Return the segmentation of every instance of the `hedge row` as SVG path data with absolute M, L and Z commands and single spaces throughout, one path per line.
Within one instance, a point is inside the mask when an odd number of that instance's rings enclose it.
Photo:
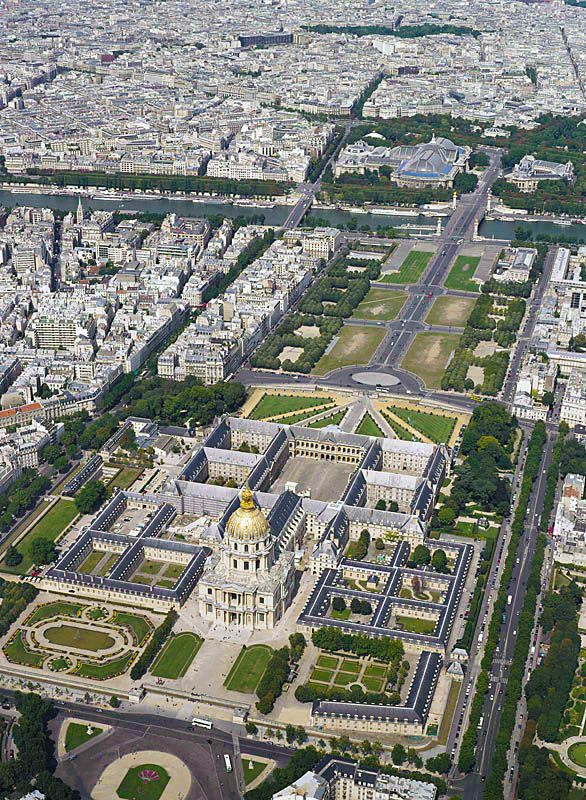
M 178 617 L 177 613 L 172 608 L 167 614 L 164 621 L 154 632 L 148 645 L 131 669 L 130 676 L 133 681 L 142 678 L 162 648 L 169 636 Z
M 549 523 L 553 509 L 555 500 L 555 494 L 559 477 L 559 469 L 561 456 L 565 438 L 569 430 L 568 426 L 565 422 L 561 422 L 559 428 L 559 436 L 553 451 L 552 459 L 547 472 L 547 480 L 540 525 L 541 531 L 547 531 L 549 527 Z

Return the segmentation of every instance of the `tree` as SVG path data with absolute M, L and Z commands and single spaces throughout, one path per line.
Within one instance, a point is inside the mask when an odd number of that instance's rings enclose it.
M 346 604 L 345 600 L 341 597 L 335 596 L 332 601 L 332 607 L 335 612 L 341 613 L 346 610 Z
M 385 544 L 384 540 L 380 537 L 378 537 L 375 541 L 375 548 L 378 550 L 384 550 L 385 548 Z
M 66 455 L 61 455 L 53 462 L 53 466 L 57 469 L 59 473 L 63 473 L 67 472 L 70 467 L 70 462 Z
M 447 507 L 443 507 L 438 513 L 438 521 L 442 528 L 447 528 L 451 527 L 454 523 L 456 517 L 456 513 L 453 508 Z
M 7 549 L 5 556 L 4 562 L 6 566 L 11 567 L 17 566 L 23 559 L 23 555 L 17 550 L 17 548 L 11 545 Z
M 45 538 L 37 538 L 32 541 L 30 548 L 31 557 L 34 563 L 38 565 L 42 565 L 50 563 L 55 558 L 55 546 L 52 540 Z
M 391 753 L 391 757 L 394 764 L 398 766 L 402 765 L 407 759 L 407 754 L 405 749 L 403 745 L 398 743 L 393 746 Z
M 76 506 L 78 510 L 81 514 L 89 514 L 94 512 L 100 506 L 107 496 L 107 490 L 105 485 L 99 480 L 91 480 L 78 493 L 75 500 Z
M 112 708 L 118 708 L 120 705 L 120 700 L 114 695 L 110 697 L 109 703 Z
M 286 739 L 289 744 L 291 744 L 295 741 L 296 737 L 296 730 L 294 726 L 288 723 L 285 730 Z
M 256 735 L 258 732 L 258 727 L 253 723 L 249 721 L 245 725 L 246 732 L 250 735 Z
M 431 562 L 431 557 L 429 549 L 423 545 L 418 545 L 415 549 L 412 556 L 412 560 L 418 565 L 427 565 Z
M 8 511 L 4 511 L 0 516 L 0 531 L 7 532 L 10 528 L 14 522 L 14 518 L 12 513 Z
M 308 738 L 308 736 L 303 726 L 298 726 L 296 729 L 296 738 L 299 744 L 303 744 Z
M 441 548 L 435 551 L 431 560 L 431 566 L 438 572 L 442 573 L 447 571 L 447 558 L 446 553 Z
M 388 502 L 388 511 L 391 512 L 398 512 L 399 510 L 398 502 L 393 500 L 392 500 Z
M 449 771 L 452 765 L 451 759 L 447 753 L 442 753 L 426 760 L 425 765 L 428 770 L 442 774 L 447 774 Z
M 549 391 L 548 391 L 543 394 L 542 399 L 542 403 L 550 408 L 552 408 L 553 404 L 554 404 L 555 396 L 553 392 Z
M 386 510 L 386 505 L 384 500 L 383 499 L 379 499 L 376 503 L 375 505 L 375 509 L 383 511 Z

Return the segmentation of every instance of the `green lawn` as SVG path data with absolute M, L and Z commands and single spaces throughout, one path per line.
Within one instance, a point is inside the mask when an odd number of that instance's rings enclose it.
M 254 645 L 248 648 L 243 647 L 223 684 L 230 690 L 246 693 L 253 693 L 265 671 L 273 652 L 269 646 L 265 645 Z
M 430 310 L 425 318 L 425 322 L 431 325 L 435 325 L 464 327 L 471 313 L 476 301 L 476 298 L 445 295 L 442 296 L 436 297 Z
M 242 755 L 242 766 L 245 783 L 245 785 L 249 785 L 256 778 L 267 768 L 267 764 L 262 762 L 255 761 Z
M 264 395 L 249 415 L 250 419 L 259 420 L 285 413 L 319 406 L 331 402 L 330 398 L 316 397 L 311 396 L 307 397 L 300 396 L 280 395 Z
M 130 578 L 131 582 L 136 583 L 143 585 L 152 585 L 153 581 L 151 577 L 144 576 L 139 574 L 134 574 L 131 579 Z
M 329 670 L 317 668 L 313 669 L 310 680 L 320 682 L 329 683 L 333 675 L 333 672 Z
M 134 634 L 138 643 L 142 642 L 145 637 L 153 630 L 153 627 L 146 618 L 142 616 L 128 613 L 126 612 L 117 612 L 111 621 L 113 624 L 129 628 Z
M 320 655 L 317 660 L 316 666 L 328 669 L 336 669 L 338 665 L 338 658 L 332 657 L 333 656 Z
M 340 670 L 346 672 L 350 672 L 358 674 L 361 668 L 360 663 L 361 662 L 350 659 L 344 659 L 340 667 Z
M 95 607 L 88 611 L 87 615 L 91 620 L 97 621 L 103 619 L 108 616 L 108 612 L 103 609 L 104 608 L 99 607 Z
M 168 580 L 159 580 L 155 585 L 158 587 L 169 589 L 173 589 L 175 585 L 176 581 Z
M 334 415 L 326 417 L 311 423 L 308 423 L 307 427 L 312 428 L 321 428 L 325 427 L 329 425 L 340 425 L 347 412 L 346 408 L 335 413 Z
M 433 256 L 433 252 L 426 252 L 413 249 L 406 257 L 398 271 L 389 273 L 385 273 L 381 276 L 380 280 L 387 283 L 406 284 L 416 284 Z
M 417 333 L 402 362 L 401 367 L 421 377 L 428 388 L 440 389 L 446 365 L 451 355 L 457 348 L 460 338 L 459 334 L 443 334 L 431 332 Z
M 385 335 L 385 329 L 381 327 L 344 325 L 338 333 L 336 342 L 328 354 L 324 354 L 313 369 L 311 374 L 323 375 L 332 370 L 341 368 L 346 366 L 367 364 Z
M 442 717 L 441 724 L 438 736 L 438 742 L 445 745 L 447 741 L 448 735 L 461 685 L 459 681 L 452 680 L 445 710 Z
M 147 560 L 143 561 L 139 568 L 139 572 L 143 574 L 153 575 L 158 574 L 165 564 L 167 562 L 161 561 Z
M 112 554 L 98 571 L 97 574 L 98 576 L 103 577 L 108 574 L 121 555 L 116 553 L 117 554 Z
M 367 690 L 375 692 L 380 692 L 383 685 L 383 681 L 375 678 L 371 678 L 364 676 L 362 679 L 362 683 Z
M 349 619 L 351 615 L 351 611 L 349 607 L 341 611 L 332 610 L 330 615 L 332 619 L 335 619 L 341 621 L 345 621 Z
M 78 568 L 78 572 L 85 574 L 89 574 L 93 572 L 99 563 L 102 559 L 104 557 L 105 553 L 101 551 L 93 551 Z
M 355 683 L 357 679 L 357 673 L 338 672 L 335 677 L 333 682 L 335 686 L 346 686 Z
M 279 423 L 292 425 L 297 424 L 316 415 L 317 414 L 334 407 L 333 404 L 320 407 L 319 409 L 314 408 L 284 417 L 280 417 Z
M 446 288 L 474 292 L 478 293 L 480 290 L 480 284 L 472 279 L 480 261 L 480 257 L 459 255 L 456 259 L 444 284 Z
M 578 765 L 586 768 L 586 742 L 582 743 L 576 743 L 570 746 L 568 750 L 568 754 L 571 760 Z
M 102 664 L 81 663 L 74 673 L 80 676 L 98 680 L 106 680 L 125 672 L 132 657 L 133 653 L 129 652 L 121 657 L 109 662 Z
M 407 409 L 399 407 L 395 407 L 392 411 L 404 421 L 436 443 L 444 442 L 448 442 L 452 432 L 456 423 L 455 419 L 451 417 L 444 417 L 437 414 Z
M 22 631 L 19 631 L 11 643 L 4 646 L 4 648 L 7 658 L 11 661 L 28 666 L 36 667 L 40 667 L 48 654 L 43 654 L 31 652 L 25 648 L 22 638 Z
M 143 470 L 136 468 L 124 467 L 120 472 L 116 474 L 109 484 L 110 488 L 118 487 L 121 489 L 127 489 L 134 483 Z
M 81 604 L 71 603 L 64 601 L 57 601 L 43 606 L 37 607 L 32 616 L 26 624 L 30 626 L 42 620 L 57 616 L 79 616 L 80 612 L 85 606 Z
M 177 679 L 183 677 L 203 643 L 203 639 L 189 632 L 185 632 L 175 636 L 168 642 L 152 668 L 151 673 L 157 677 L 172 679 Z
M 70 647 L 77 649 L 95 651 L 108 649 L 114 645 L 114 640 L 104 632 L 90 629 L 82 626 L 64 625 L 57 626 L 45 629 L 44 636 L 49 642 L 63 646 Z
M 437 623 L 433 620 L 422 619 L 404 616 L 396 616 L 396 622 L 402 625 L 404 630 L 407 631 L 420 634 L 432 634 L 434 631 Z
M 390 290 L 378 288 L 371 288 L 365 297 L 356 308 L 353 315 L 353 318 L 382 321 L 389 321 L 395 319 L 403 306 L 407 297 L 407 293 L 397 290 Z
M 31 543 L 38 538 L 42 538 L 55 541 L 62 532 L 78 514 L 74 501 L 59 499 L 57 502 L 45 516 L 37 522 L 27 535 L 17 544 L 17 551 L 23 555 L 23 560 L 16 567 L 8 567 L 3 563 L 2 570 L 14 574 L 24 574 L 29 571 L 33 564 L 32 558 L 30 554 Z
M 143 764 L 129 769 L 117 790 L 117 796 L 123 800 L 159 800 L 169 782 L 170 777 L 166 770 L 156 764 Z M 158 776 L 157 779 L 145 781 L 145 776 L 154 773 Z
M 93 738 L 103 732 L 103 728 L 99 728 L 92 725 L 92 730 L 91 734 L 88 734 L 88 725 L 70 722 L 67 728 L 65 738 L 65 748 L 67 752 L 70 752 Z
M 370 665 L 366 667 L 366 668 L 364 673 L 365 677 L 369 677 L 378 678 L 382 679 L 386 677 L 387 670 L 384 666 L 380 665 Z
M 166 578 L 170 578 L 175 580 L 179 578 L 184 571 L 187 565 L 177 564 L 170 564 L 162 575 Z
M 384 436 L 383 431 L 378 426 L 368 412 L 364 416 L 355 432 L 357 434 L 380 437 Z

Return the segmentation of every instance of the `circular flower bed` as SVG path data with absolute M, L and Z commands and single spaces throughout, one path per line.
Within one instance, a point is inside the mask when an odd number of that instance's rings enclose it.
M 48 667 L 50 671 L 55 672 L 63 672 L 72 668 L 73 664 L 72 659 L 67 656 L 61 656 L 51 659 L 48 663 Z

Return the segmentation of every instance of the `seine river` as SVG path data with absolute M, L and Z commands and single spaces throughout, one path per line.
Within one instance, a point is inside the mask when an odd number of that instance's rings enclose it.
M 134 212 L 167 213 L 174 212 L 186 216 L 201 216 L 220 213 L 227 217 L 248 216 L 263 214 L 267 224 L 281 225 L 292 207 L 276 205 L 272 208 L 245 206 L 209 201 L 201 202 L 175 197 L 153 197 L 137 195 L 124 200 L 83 197 L 84 208 Z M 373 230 L 380 226 L 420 225 L 435 226 L 438 217 L 379 215 L 317 208 L 311 213 L 329 221 L 332 226 L 345 225 L 353 219 L 361 227 L 367 225 Z M 505 222 L 490 220 L 482 222 L 479 233 L 486 238 L 513 239 L 518 224 L 528 228 L 536 235 L 540 233 L 558 236 L 562 234 L 586 240 L 586 225 L 575 224 L 563 227 L 550 222 Z M 53 195 L 30 193 L 15 193 L 0 189 L 0 206 L 20 206 L 47 207 L 62 211 L 74 211 L 77 207 L 78 195 Z M 445 226 L 445 218 L 441 221 Z

